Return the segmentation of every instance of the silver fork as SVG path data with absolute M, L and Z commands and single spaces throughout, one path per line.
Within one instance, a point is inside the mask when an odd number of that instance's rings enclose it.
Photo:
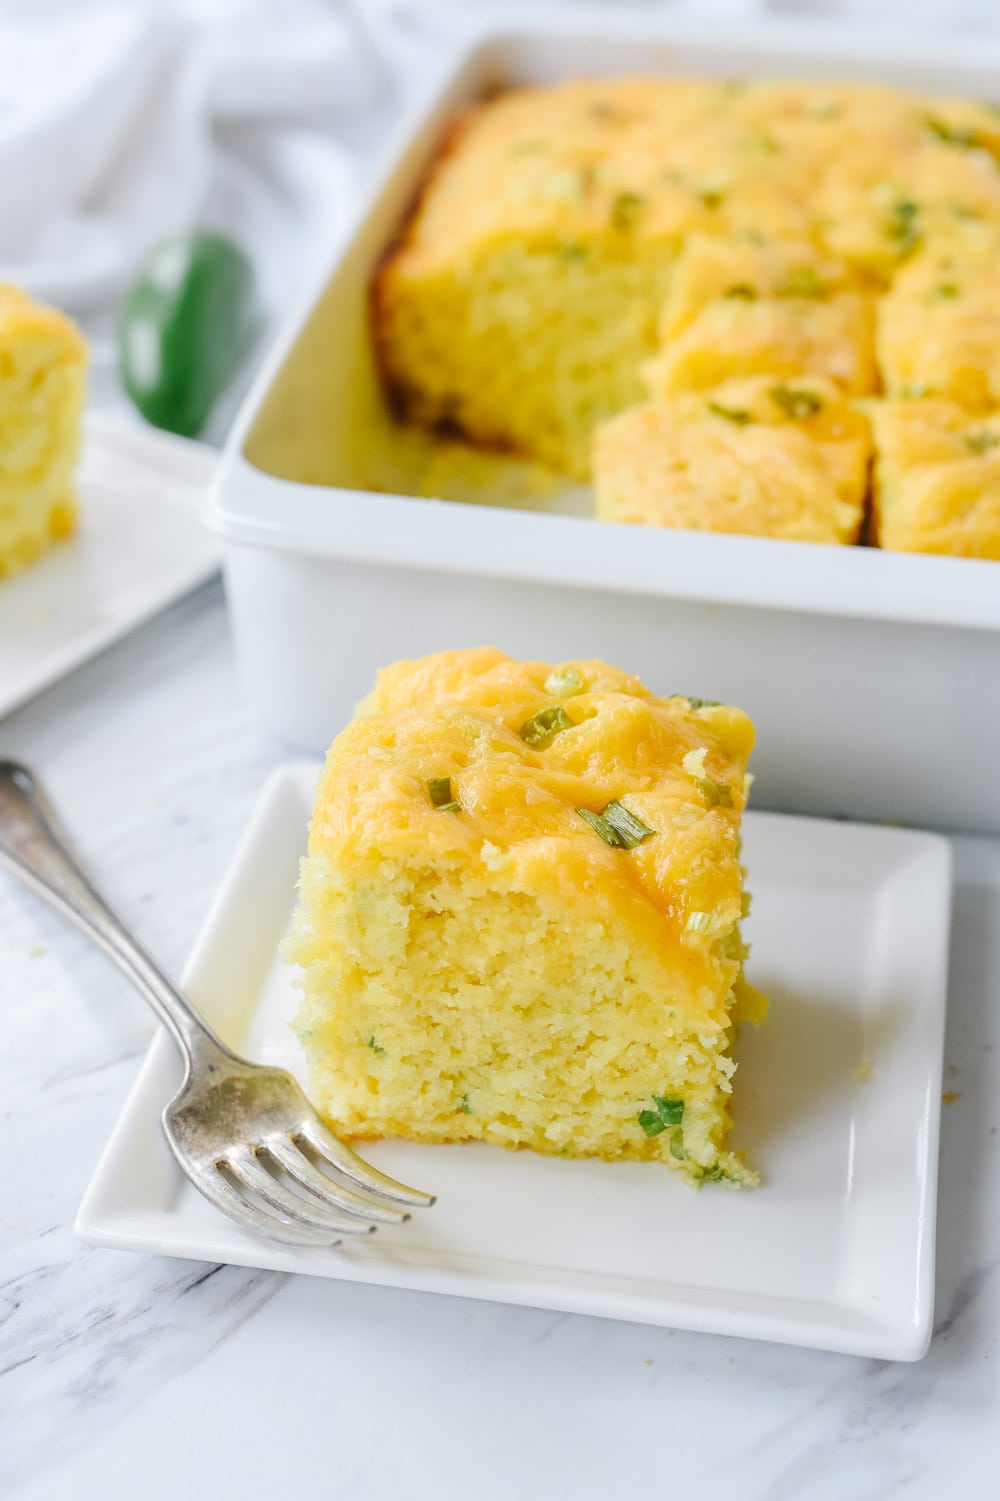
M 16 762 L 0 759 L 0 860 L 94 941 L 119 966 L 170 1032 L 186 1060 L 184 1083 L 161 1115 L 165 1136 L 183 1172 L 208 1200 L 241 1226 L 274 1240 L 299 1246 L 331 1246 L 343 1236 L 374 1231 L 376 1222 L 397 1223 L 408 1218 L 407 1208 L 432 1205 L 433 1196 L 408 1188 L 363 1162 L 323 1124 L 294 1078 L 285 1070 L 253 1064 L 233 1053 L 212 1031 L 113 914 L 80 869 L 57 833 L 31 772 Z

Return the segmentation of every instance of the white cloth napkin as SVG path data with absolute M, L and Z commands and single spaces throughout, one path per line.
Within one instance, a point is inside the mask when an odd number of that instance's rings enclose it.
M 165 235 L 195 227 L 223 231 L 242 245 L 255 265 L 263 328 L 274 325 L 313 270 L 353 197 L 357 167 L 394 113 L 400 94 L 391 51 L 369 27 L 362 6 L 309 0 L 193 0 L 143 7 L 120 0 L 101 0 L 37 18 L 0 19 L 0 281 L 12 281 L 76 315 L 92 342 L 92 397 L 98 405 L 127 411 L 116 376 L 113 334 L 120 300 L 148 249 Z
M 283 302 L 290 268 L 301 269 L 303 248 L 321 241 L 323 225 L 349 193 L 352 156 L 341 137 L 344 123 L 367 111 L 386 82 L 385 69 L 351 11 L 302 0 L 230 0 L 225 5 L 175 7 L 144 12 L 112 3 L 77 8 L 44 24 L 0 24 L 0 274 L 77 313 L 86 313 L 122 293 L 149 245 L 169 233 L 195 225 L 220 229 L 267 254 L 256 257 L 266 304 Z

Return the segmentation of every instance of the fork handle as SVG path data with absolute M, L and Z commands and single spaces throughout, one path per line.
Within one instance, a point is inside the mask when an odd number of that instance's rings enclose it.
M 0 862 L 30 886 L 104 951 L 133 984 L 173 1036 L 184 1055 L 189 1069 L 195 1061 L 210 1068 L 214 1055 L 234 1056 L 163 974 L 96 891 L 73 858 L 56 829 L 34 777 L 25 766 L 10 760 L 0 760 Z

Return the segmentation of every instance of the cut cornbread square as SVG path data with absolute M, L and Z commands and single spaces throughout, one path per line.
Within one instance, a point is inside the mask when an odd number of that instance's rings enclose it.
M 828 543 L 848 543 L 856 540 L 863 516 L 870 445 L 868 422 L 831 383 L 814 378 L 732 380 L 717 388 L 640 405 L 605 424 L 594 434 L 593 467 L 597 515 L 605 520 Z
M 656 698 L 638 680 L 598 661 L 520 662 L 486 648 L 443 653 L 386 669 L 357 717 L 333 742 L 319 785 L 288 958 L 302 967 L 305 996 L 296 1026 L 308 1062 L 311 1097 L 336 1130 L 354 1138 L 404 1137 L 428 1143 L 475 1140 L 569 1156 L 657 1159 L 693 1180 L 754 1181 L 754 1175 L 726 1146 L 734 1065 L 730 1050 L 734 1005 L 762 999 L 742 980 L 740 822 L 754 729 L 739 710 L 680 697 Z
M 985 410 L 1000 403 L 1000 286 L 996 277 L 1000 259 L 1000 227 L 969 222 L 937 236 L 903 268 L 880 305 L 878 317 L 878 351 L 887 394 L 897 397 L 931 395 L 948 398 L 973 410 Z
M 893 128 L 872 131 L 868 139 L 838 153 L 817 182 L 813 199 L 818 237 L 828 249 L 884 286 L 890 283 L 919 249 L 972 223 L 1000 225 L 1000 175 L 993 152 L 997 143 L 996 118 L 988 123 L 988 111 L 947 101 L 900 96 L 906 108 Z M 964 148 L 963 141 L 983 143 Z
M 894 550 L 1000 559 L 1000 415 L 979 416 L 945 399 L 873 402 L 872 420 L 876 447 L 874 520 L 878 545 Z
M 878 379 L 874 355 L 874 316 L 871 298 L 855 287 L 841 264 L 821 257 L 810 245 L 781 242 L 762 246 L 695 235 L 678 258 L 658 326 L 662 352 L 644 365 L 643 374 L 650 395 L 656 398 L 717 385 L 734 377 L 758 375 L 791 376 L 806 373 L 826 377 L 853 394 L 874 391 Z
M 74 530 L 77 505 L 72 475 L 78 452 L 86 357 L 85 341 L 73 323 L 59 311 L 36 302 L 17 288 L 0 284 L 0 577 L 32 562 L 54 542 Z

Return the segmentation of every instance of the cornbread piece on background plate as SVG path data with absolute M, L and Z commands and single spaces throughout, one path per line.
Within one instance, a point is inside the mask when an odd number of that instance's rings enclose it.
M 680 697 L 656 698 L 636 679 L 600 662 L 523 663 L 486 648 L 443 653 L 390 667 L 330 750 L 317 795 L 288 958 L 303 968 L 304 999 L 296 1027 L 308 1061 L 312 1098 L 338 1131 L 354 1138 L 406 1137 L 426 1143 L 476 1140 L 570 1156 L 657 1159 L 693 1181 L 754 1182 L 756 1176 L 726 1147 L 734 1067 L 729 1044 L 737 1002 L 759 1017 L 762 998 L 745 983 L 739 921 L 745 907 L 738 836 L 754 728 L 739 710 Z
M 938 235 L 899 272 L 892 288 L 880 304 L 878 318 L 878 351 L 886 390 L 891 397 L 930 395 L 950 399 L 974 411 L 1000 406 L 1000 227 L 970 221 Z
M 681 391 L 712 387 L 737 376 L 766 375 L 781 377 L 806 374 L 827 377 L 852 394 L 869 393 L 878 387 L 874 351 L 874 310 L 871 297 L 859 290 L 841 263 L 822 257 L 809 244 L 786 242 L 759 245 L 693 236 L 678 258 L 658 329 L 662 352 L 642 367 L 649 394 L 658 399 Z
M 595 435 L 593 465 L 597 515 L 605 520 L 828 543 L 855 542 L 863 519 L 870 441 L 868 422 L 831 383 L 813 378 L 757 377 L 636 407 L 603 425 Z
M 72 476 L 79 448 L 87 346 L 74 324 L 58 310 L 37 303 L 17 288 L 0 284 L 0 577 L 31 563 L 59 539 L 73 532 L 78 509 Z
M 893 550 L 947 554 L 1000 560 L 1000 414 L 978 415 L 944 399 L 873 402 L 872 417 L 877 449 L 874 520 L 878 545 Z

